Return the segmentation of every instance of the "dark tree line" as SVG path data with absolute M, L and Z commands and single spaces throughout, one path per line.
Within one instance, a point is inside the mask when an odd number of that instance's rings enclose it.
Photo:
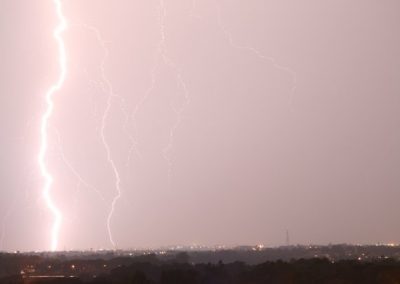
M 347 284 L 354 283 L 373 284 L 377 283 L 388 284 L 400 283 L 400 262 L 389 260 L 370 262 L 363 262 L 352 260 L 341 261 L 333 263 L 326 259 L 301 259 L 287 262 L 282 261 L 268 262 L 256 265 L 248 265 L 242 262 L 237 262 L 226 264 L 220 263 L 214 264 L 164 263 L 136 262 L 127 265 L 123 265 L 89 279 L 83 279 L 77 278 L 29 280 L 12 277 L 1 279 L 0 283 L 66 283 L 117 284 L 232 284 L 262 284 L 266 283 L 279 284 L 297 283 L 302 284 Z
M 53 257 L 17 254 L 0 254 L 0 284 L 41 283 L 54 283 L 129 284 L 248 284 L 274 283 L 281 284 L 293 283 L 316 284 L 343 284 L 354 283 L 373 284 L 377 283 L 388 284 L 400 283 L 400 261 L 385 257 L 376 258 L 372 260 L 345 259 L 334 261 L 329 258 L 301 258 L 290 260 L 265 261 L 257 264 L 235 261 L 228 262 L 218 261 L 213 261 L 216 254 L 209 252 L 211 256 L 206 263 L 193 262 L 193 257 L 190 253 L 180 252 L 162 258 L 154 254 L 146 254 L 134 257 L 118 256 L 107 258 L 100 258 L 84 257 L 72 259 L 61 255 Z M 64 275 L 65 278 L 51 278 L 56 275 Z M 51 277 L 43 278 L 34 278 L 43 275 Z M 230 258 L 232 252 L 227 251 Z
M 400 283 L 400 263 L 395 261 L 389 260 L 368 263 L 356 261 L 341 261 L 333 263 L 325 259 L 303 259 L 287 262 L 280 261 L 272 262 L 267 262 L 257 265 L 247 265 L 241 262 L 226 264 L 221 263 L 215 264 L 199 264 L 195 265 L 185 264 L 170 264 L 156 265 L 147 263 L 135 264 L 128 266 L 121 267 L 112 271 L 109 275 L 104 275 L 90 282 L 97 284 L 106 284 L 110 283 L 117 284 L 121 283 L 144 284 L 177 284 L 181 283 L 206 284 L 262 284 L 266 283 L 277 284 L 295 283 L 306 284 L 317 284 L 321 283 L 334 284 L 360 283 L 369 284 L 373 284 L 377 283 L 388 284 Z

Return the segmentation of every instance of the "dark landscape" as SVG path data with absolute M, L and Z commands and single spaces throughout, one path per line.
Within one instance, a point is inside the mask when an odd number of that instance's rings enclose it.
M 221 284 L 230 283 L 234 284 L 283 283 L 400 283 L 400 246 L 390 244 L 388 245 L 359 246 L 349 245 L 310 246 L 288 246 L 276 248 L 266 248 L 259 246 L 250 246 L 225 249 L 196 248 L 187 250 L 172 248 L 167 250 L 131 251 L 103 251 L 42 253 L 4 253 L 0 255 L 0 283 L 124 283 L 141 284 L 149 283 L 171 284 L 188 283 Z
M 0 284 L 82 283 L 107 284 L 400 284 L 400 25 L 400 0 L 83 0 L 0 0 Z

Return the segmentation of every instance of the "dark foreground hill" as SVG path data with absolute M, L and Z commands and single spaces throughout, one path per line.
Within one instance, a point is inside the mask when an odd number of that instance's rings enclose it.
M 255 265 L 249 265 L 242 262 L 236 262 L 225 264 L 221 262 L 216 264 L 196 264 L 173 262 L 145 261 L 133 261 L 129 264 L 121 265 L 111 269 L 107 269 L 108 262 L 101 260 L 81 263 L 78 261 L 73 264 L 69 261 L 63 262 L 58 262 L 55 266 L 57 273 L 50 273 L 44 274 L 45 270 L 39 272 L 32 268 L 17 274 L 6 276 L 0 279 L 0 283 L 14 284 L 25 283 L 70 283 L 117 284 L 121 283 L 142 284 L 229 284 L 259 284 L 263 283 L 280 284 L 292 283 L 317 284 L 321 283 L 332 284 L 362 283 L 366 284 L 373 283 L 391 284 L 400 283 L 400 262 L 390 259 L 371 261 L 366 262 L 354 260 L 344 260 L 333 262 L 327 259 L 314 258 L 294 260 L 287 262 L 281 261 L 267 262 Z M 102 262 L 103 272 L 96 268 Z M 53 267 L 48 267 L 48 271 L 52 271 Z

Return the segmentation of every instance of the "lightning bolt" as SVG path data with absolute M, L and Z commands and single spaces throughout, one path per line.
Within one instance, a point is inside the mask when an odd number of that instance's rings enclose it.
M 62 141 L 60 132 L 56 130 L 56 132 L 58 139 L 58 149 L 60 157 L 61 160 L 69 171 L 75 176 L 78 182 L 78 188 L 81 184 L 84 186 L 89 189 L 90 189 L 95 192 L 102 201 L 105 202 L 105 199 L 102 193 L 94 186 L 90 184 L 86 181 L 84 179 L 74 167 L 71 163 L 67 158 L 64 152 L 61 141 Z
M 217 20 L 219 28 L 222 32 L 226 38 L 231 47 L 239 50 L 243 50 L 249 52 L 256 56 L 260 59 L 265 61 L 269 61 L 273 67 L 286 73 L 290 75 L 292 79 L 292 86 L 290 91 L 289 104 L 291 105 L 293 100 L 293 96 L 297 88 L 297 73 L 289 67 L 279 64 L 275 58 L 271 56 L 264 55 L 261 51 L 256 48 L 251 46 L 247 46 L 239 44 L 235 41 L 233 36 L 231 32 L 227 29 L 223 22 L 221 10 L 221 6 L 219 1 L 215 2 L 217 13 Z
M 166 35 L 166 27 L 165 20 L 167 15 L 167 11 L 164 0 L 159 0 L 157 9 L 158 11 L 158 18 L 160 39 L 158 45 L 154 64 L 151 73 L 151 84 L 140 101 L 134 109 L 131 115 L 132 120 L 136 130 L 136 117 L 138 111 L 155 88 L 157 80 L 156 73 L 162 63 L 173 71 L 178 89 L 181 89 L 183 93 L 184 101 L 179 107 L 174 107 L 171 102 L 171 108 L 175 113 L 176 118 L 174 124 L 170 127 L 168 139 L 166 146 L 162 150 L 162 155 L 167 164 L 168 170 L 168 182 L 171 182 L 173 161 L 170 153 L 172 149 L 176 130 L 179 126 L 182 120 L 182 115 L 185 108 L 189 103 L 189 93 L 187 87 L 180 70 L 172 59 L 168 55 L 166 43 L 167 36 Z M 196 4 L 195 0 L 192 3 L 193 11 Z
M 175 123 L 170 127 L 168 141 L 166 145 L 162 151 L 163 156 L 167 163 L 168 167 L 168 182 L 171 182 L 173 166 L 173 162 L 172 158 L 171 153 L 173 147 L 176 130 L 178 129 L 182 121 L 182 116 L 184 111 L 186 107 L 189 103 L 189 92 L 185 80 L 184 80 L 180 70 L 172 59 L 168 57 L 167 53 L 166 42 L 166 29 L 165 20 L 167 13 L 164 0 L 160 0 L 159 5 L 160 12 L 159 15 L 160 30 L 161 36 L 161 42 L 160 46 L 164 63 L 172 69 L 175 73 L 176 82 L 178 89 L 182 90 L 183 94 L 183 101 L 179 107 L 175 107 L 171 102 L 171 108 L 175 113 Z M 193 14 L 196 7 L 196 0 L 193 0 L 192 5 L 192 9 L 191 13 Z
M 111 223 L 115 210 L 116 204 L 122 195 L 121 182 L 121 175 L 112 154 L 111 148 L 106 137 L 106 131 L 107 121 L 110 115 L 110 111 L 113 104 L 113 100 L 115 99 L 119 100 L 119 107 L 125 118 L 125 123 L 122 128 L 131 143 L 128 157 L 127 165 L 129 164 L 130 156 L 134 151 L 139 157 L 139 153 L 136 146 L 137 144 L 133 136 L 129 132 L 127 128 L 130 116 L 125 108 L 126 103 L 123 97 L 115 93 L 111 82 L 106 75 L 105 65 L 108 59 L 110 53 L 107 46 L 107 42 L 103 37 L 99 29 L 91 25 L 77 22 L 78 23 L 71 24 L 75 27 L 83 28 L 94 34 L 97 41 L 103 52 L 103 56 L 99 66 L 100 74 L 100 80 L 92 80 L 93 83 L 100 88 L 103 93 L 107 95 L 106 101 L 106 105 L 101 115 L 101 118 L 99 130 L 100 139 L 103 145 L 106 155 L 107 162 L 111 168 L 115 183 L 114 185 L 116 192 L 111 201 L 111 205 L 107 217 L 106 224 L 109 240 L 114 249 L 117 246 L 112 233 Z M 85 182 L 79 175 L 70 165 L 67 160 L 63 157 L 65 163 L 74 173 L 79 179 L 81 184 L 91 188 L 100 196 L 103 201 L 105 200 L 102 194 L 94 187 Z
M 115 206 L 118 200 L 121 196 L 121 189 L 120 185 L 121 181 L 120 175 L 116 166 L 114 159 L 112 158 L 111 151 L 110 147 L 105 137 L 105 131 L 106 123 L 109 113 L 111 106 L 111 101 L 113 96 L 113 92 L 111 86 L 109 95 L 107 99 L 107 103 L 102 119 L 101 132 L 100 130 L 102 142 L 106 151 L 107 159 L 112 169 L 115 179 L 115 186 L 117 193 L 112 200 L 111 204 L 111 208 L 107 218 L 107 228 L 110 241 L 114 248 L 117 246 L 113 238 L 111 227 L 111 220 L 115 210 Z
M 40 148 L 38 158 L 38 162 L 41 175 L 44 180 L 44 185 L 42 191 L 43 197 L 48 208 L 53 215 L 54 220 L 51 231 L 51 243 L 50 247 L 51 251 L 57 250 L 59 238 L 58 240 L 62 219 L 62 214 L 60 210 L 56 205 L 51 196 L 53 178 L 46 165 L 46 156 L 48 148 L 48 135 L 49 121 L 52 115 L 54 107 L 53 98 L 54 94 L 62 87 L 65 80 L 67 70 L 66 63 L 66 51 L 64 42 L 61 34 L 66 30 L 67 26 L 66 20 L 63 14 L 61 0 L 53 0 L 57 17 L 59 21 L 58 25 L 53 32 L 53 36 L 58 44 L 59 62 L 60 73 L 57 82 L 50 87 L 45 95 L 46 107 L 47 107 L 41 118 L 40 137 Z
M 178 73 L 177 76 L 177 84 L 183 91 L 184 101 L 181 106 L 177 108 L 175 107 L 171 104 L 171 109 L 175 112 L 176 120 L 175 122 L 170 129 L 169 134 L 168 144 L 164 147 L 163 152 L 164 159 L 167 161 L 168 165 L 168 176 L 169 182 L 171 181 L 173 164 L 171 153 L 173 147 L 175 135 L 175 133 L 182 121 L 182 116 L 186 106 L 189 104 L 189 95 L 187 87 L 180 73 Z
M 63 14 L 61 0 L 52 0 L 54 4 L 59 23 L 53 31 L 53 35 L 58 45 L 60 72 L 58 80 L 48 90 L 45 97 L 47 107 L 41 119 L 40 135 L 40 148 L 38 162 L 44 182 L 42 193 L 48 209 L 51 211 L 54 219 L 51 231 L 51 250 L 56 251 L 58 244 L 58 238 L 63 215 L 51 197 L 53 178 L 46 165 L 46 160 L 48 145 L 48 139 L 49 121 L 54 110 L 53 95 L 62 87 L 65 80 L 67 70 L 66 63 L 66 52 L 62 34 L 67 28 L 66 20 Z M 182 91 L 185 101 L 176 107 L 171 104 L 171 108 L 175 113 L 176 118 L 169 131 L 168 141 L 163 149 L 162 154 L 168 165 L 168 178 L 170 182 L 173 163 L 171 153 L 173 146 L 175 133 L 182 120 L 182 114 L 189 101 L 189 93 L 180 69 L 168 55 L 166 39 L 166 26 L 165 22 L 167 11 L 164 0 L 159 0 L 158 13 L 160 39 L 156 53 L 155 61 L 151 75 L 151 85 L 129 116 L 121 107 L 126 119 L 125 128 L 131 118 L 135 127 L 137 113 L 139 109 L 154 90 L 157 80 L 157 71 L 162 64 L 169 67 L 174 74 L 178 88 Z M 115 194 L 112 199 L 109 213 L 107 217 L 107 229 L 110 242 L 115 249 L 116 245 L 111 228 L 111 223 L 115 210 L 116 205 L 122 194 L 121 185 L 121 177 L 105 133 L 114 99 L 119 99 L 122 106 L 124 99 L 114 93 L 113 87 L 105 72 L 105 63 L 109 55 L 106 44 L 98 30 L 92 27 L 85 26 L 95 32 L 97 39 L 104 51 L 104 56 L 100 66 L 101 76 L 100 85 L 103 91 L 107 95 L 106 104 L 102 115 L 100 129 L 99 129 L 101 140 L 105 150 L 107 161 L 112 171 L 115 183 Z M 219 28 L 225 36 L 231 47 L 250 52 L 263 60 L 269 61 L 274 67 L 291 75 L 293 79 L 292 94 L 296 88 L 297 75 L 292 69 L 278 64 L 274 58 L 263 55 L 260 51 L 253 47 L 240 45 L 235 42 L 232 35 L 223 24 L 220 7 L 217 3 L 217 15 Z M 83 180 L 65 157 L 61 151 L 61 157 L 66 165 L 78 179 L 79 183 L 91 188 L 98 193 L 100 197 L 105 200 L 98 191 Z M 138 153 L 136 140 L 129 136 L 132 143 L 128 156 L 127 165 L 134 150 Z M 192 0 L 191 16 L 195 17 L 194 12 L 197 4 L 196 0 Z
M 102 37 L 98 29 L 90 26 L 84 25 L 87 28 L 95 33 L 97 40 L 100 44 L 104 52 L 104 56 L 100 65 L 101 79 L 101 87 L 103 91 L 107 94 L 106 106 L 103 113 L 101 121 L 100 134 L 101 138 L 106 154 L 107 160 L 112 170 L 114 176 L 116 193 L 111 202 L 111 207 L 109 213 L 107 217 L 107 229 L 110 242 L 115 249 L 116 243 L 113 237 L 111 226 L 111 222 L 115 209 L 116 204 L 121 197 L 122 192 L 121 187 L 121 177 L 115 162 L 112 156 L 110 147 L 106 138 L 105 132 L 107 120 L 109 116 L 110 111 L 112 104 L 112 99 L 115 98 L 122 99 L 114 93 L 113 87 L 110 81 L 107 77 L 105 71 L 105 63 L 107 60 L 109 55 L 109 51 L 106 45 L 105 41 Z

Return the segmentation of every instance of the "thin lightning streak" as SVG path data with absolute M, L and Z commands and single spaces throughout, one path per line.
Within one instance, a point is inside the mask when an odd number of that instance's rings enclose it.
M 138 112 L 140 108 L 144 103 L 155 88 L 156 82 L 157 81 L 156 77 L 156 73 L 160 66 L 159 67 L 160 56 L 164 62 L 166 61 L 165 50 L 165 37 L 163 23 L 163 13 L 165 13 L 165 9 L 163 9 L 164 5 L 164 0 L 159 0 L 158 16 L 158 20 L 160 24 L 160 40 L 158 44 L 157 50 L 153 66 L 151 70 L 151 85 L 146 91 L 144 95 L 135 107 L 131 114 L 131 118 L 133 122 L 135 128 L 135 132 L 137 132 L 137 124 L 136 117 Z M 128 158 L 130 160 L 130 154 Z
M 167 161 L 168 167 L 168 181 L 171 182 L 173 162 L 170 153 L 172 149 L 175 135 L 175 133 L 181 123 L 182 119 L 182 115 L 185 108 L 189 103 L 189 95 L 187 87 L 185 81 L 184 81 L 180 71 L 177 67 L 175 63 L 167 56 L 165 24 L 165 20 L 167 13 L 164 0 L 160 0 L 160 9 L 159 18 L 161 38 L 162 57 L 165 64 L 175 71 L 177 85 L 183 91 L 184 101 L 180 107 L 176 108 L 172 107 L 176 115 L 176 120 L 170 129 L 169 134 L 168 142 L 163 151 L 163 158 Z M 194 11 L 196 4 L 196 0 L 191 3 Z
M 218 24 L 220 29 L 227 39 L 229 43 L 233 48 L 247 51 L 253 54 L 262 60 L 268 61 L 277 69 L 287 73 L 292 77 L 292 86 L 290 92 L 289 104 L 292 104 L 294 94 L 297 88 L 297 73 L 289 67 L 281 65 L 282 64 L 277 63 L 276 59 L 270 56 L 265 55 L 257 49 L 251 46 L 245 46 L 237 44 L 234 40 L 233 35 L 229 32 L 224 24 L 223 24 L 221 12 L 221 8 L 218 1 L 216 1 L 217 13 L 217 18 Z
M 76 178 L 77 178 L 79 186 L 81 184 L 85 186 L 85 187 L 94 191 L 99 197 L 105 203 L 105 199 L 101 192 L 95 187 L 84 180 L 84 179 L 73 166 L 69 160 L 67 158 L 64 153 L 61 141 L 61 136 L 59 132 L 57 130 L 58 144 L 59 154 L 62 161 L 65 165 L 70 171 Z
M 137 121 L 136 117 L 139 110 L 149 96 L 153 91 L 155 87 L 156 81 L 156 74 L 158 67 L 159 69 L 158 63 L 158 59 L 160 52 L 161 54 L 161 49 L 159 45 L 158 49 L 157 56 L 156 54 L 155 62 L 151 71 L 151 84 L 149 88 L 146 91 L 144 95 L 136 105 L 132 112 L 130 116 L 133 123 L 134 131 L 137 137 Z M 137 142 L 130 147 L 130 148 L 128 152 L 128 158 L 126 164 L 127 167 L 129 167 L 133 150 L 135 150 L 139 157 L 141 157 L 140 153 L 137 148 Z
M 100 33 L 95 27 L 85 26 L 90 30 L 94 31 L 97 39 L 104 51 L 104 56 L 100 66 L 102 86 L 103 91 L 108 95 L 106 102 L 106 106 L 102 117 L 100 131 L 101 140 L 103 144 L 106 154 L 107 160 L 109 164 L 112 169 L 115 180 L 115 184 L 116 194 L 113 198 L 111 203 L 111 207 L 109 213 L 107 217 L 107 229 L 110 242 L 115 249 L 116 243 L 113 237 L 111 227 L 111 223 L 112 217 L 114 213 L 116 204 L 120 198 L 122 193 L 120 185 L 121 181 L 120 175 L 114 160 L 112 156 L 110 147 L 105 136 L 106 123 L 109 116 L 110 111 L 112 104 L 112 99 L 116 97 L 122 99 L 114 93 L 112 85 L 105 73 L 105 63 L 107 60 L 109 55 L 109 51 L 106 46 L 106 42 L 102 38 Z
M 78 221 L 79 222 L 81 218 L 80 217 L 78 207 L 79 200 L 78 196 L 81 191 L 81 187 L 82 183 L 80 180 L 77 180 L 77 184 L 76 185 L 75 190 L 73 193 L 71 192 L 72 197 L 73 195 L 72 202 L 72 215 L 64 222 L 68 222 L 70 223 Z
M 111 230 L 111 221 L 115 208 L 116 203 L 121 196 L 121 190 L 120 185 L 121 181 L 120 176 L 114 161 L 111 155 L 110 147 L 105 137 L 105 133 L 106 121 L 108 117 L 111 106 L 112 93 L 111 92 L 107 100 L 107 104 L 104 114 L 103 112 L 102 124 L 100 134 L 101 132 L 101 138 L 106 151 L 107 159 L 113 171 L 115 179 L 115 186 L 117 193 L 114 197 L 111 203 L 111 208 L 107 218 L 107 228 L 110 241 L 114 248 L 117 246 L 113 238 Z
M 114 93 L 111 82 L 107 77 L 105 71 L 105 64 L 107 59 L 109 55 L 109 51 L 107 47 L 107 43 L 102 36 L 99 30 L 95 27 L 90 25 L 84 24 L 74 24 L 82 28 L 82 27 L 94 33 L 97 41 L 101 47 L 103 51 L 104 55 L 100 65 L 101 80 L 97 81 L 92 80 L 92 82 L 99 86 L 104 93 L 109 94 L 109 99 L 115 98 L 119 99 L 120 103 L 119 106 L 122 113 L 125 118 L 125 122 L 122 128 L 124 132 L 127 136 L 131 146 L 128 151 L 128 158 L 125 164 L 128 169 L 130 163 L 133 152 L 140 158 L 141 156 L 137 146 L 137 142 L 133 135 L 128 131 L 128 125 L 130 121 L 131 117 L 125 106 L 126 104 L 125 99 L 121 96 Z M 115 175 L 117 180 L 119 179 L 117 190 L 117 194 L 115 202 L 113 204 L 110 215 L 113 215 L 114 207 L 116 203 L 121 196 L 121 190 L 119 188 L 120 181 L 119 177 L 121 175 Z M 102 137 L 104 136 L 103 127 L 105 122 L 104 115 L 108 116 L 109 109 L 106 108 L 105 112 L 103 112 L 100 132 Z M 110 242 L 114 245 L 110 231 L 110 225 L 108 225 Z M 104 143 L 105 139 L 101 138 L 107 153 L 108 143 Z M 109 160 L 115 174 L 116 172 L 118 170 L 113 165 Z M 107 224 L 109 224 L 111 217 L 109 216 Z M 107 100 L 107 106 L 108 108 L 108 103 L 112 102 Z
M 121 185 L 121 177 L 111 153 L 111 149 L 107 141 L 105 133 L 107 121 L 109 116 L 112 104 L 112 100 L 116 97 L 120 102 L 119 106 L 125 118 L 125 124 L 123 128 L 133 146 L 132 145 L 131 153 L 135 149 L 137 154 L 136 143 L 133 138 L 127 130 L 127 126 L 129 119 L 128 113 L 124 107 L 125 103 L 124 99 L 120 96 L 114 93 L 113 87 L 111 81 L 107 78 L 105 70 L 105 65 L 109 55 L 109 51 L 107 47 L 107 43 L 102 36 L 99 30 L 95 27 L 85 24 L 74 24 L 74 25 L 88 30 L 94 33 L 97 41 L 102 49 L 104 54 L 100 64 L 100 70 L 101 78 L 97 84 L 106 95 L 107 93 L 106 106 L 102 114 L 100 129 L 99 131 L 102 143 L 106 153 L 107 160 L 112 170 L 115 180 L 116 195 L 112 198 L 110 210 L 108 214 L 106 223 L 109 240 L 113 247 L 116 248 L 116 243 L 113 237 L 111 226 L 111 221 L 114 214 L 116 204 L 122 195 Z M 85 182 L 80 181 L 85 185 Z
M 48 146 L 48 125 L 54 108 L 53 97 L 54 93 L 60 89 L 65 81 L 66 73 L 66 54 L 65 45 L 61 34 L 66 30 L 67 26 L 66 20 L 63 14 L 61 0 L 53 0 L 59 22 L 58 26 L 54 30 L 53 35 L 57 42 L 59 55 L 60 74 L 57 82 L 53 85 L 50 88 L 45 95 L 47 108 L 41 119 L 40 136 L 41 134 L 40 147 L 38 158 L 38 162 L 41 174 L 45 182 L 42 192 L 45 201 L 48 208 L 52 213 L 54 219 L 51 231 L 51 245 L 50 247 L 51 251 L 55 251 L 58 246 L 58 240 L 62 219 L 62 215 L 60 210 L 54 202 L 51 196 L 51 186 L 53 182 L 53 178 L 50 172 L 48 171 L 46 163 L 46 157 Z
M 172 161 L 169 153 L 172 148 L 176 129 L 178 128 L 182 120 L 182 114 L 189 101 L 189 94 L 185 82 L 182 77 L 181 73 L 172 59 L 167 56 L 166 35 L 165 28 L 166 30 L 165 20 L 167 12 L 164 0 L 159 0 L 158 11 L 158 16 L 160 39 L 155 58 L 155 62 L 151 72 L 151 84 L 140 101 L 136 106 L 131 115 L 135 127 L 136 129 L 136 116 L 138 111 L 143 104 L 154 89 L 157 81 L 156 74 L 157 71 L 160 67 L 160 61 L 174 71 L 178 88 L 179 87 L 182 89 L 184 97 L 184 101 L 181 106 L 177 109 L 171 106 L 176 115 L 176 122 L 171 127 L 169 133 L 168 141 L 167 145 L 163 148 L 162 153 L 163 157 L 166 161 L 168 166 L 168 180 L 170 183 L 172 172 Z M 192 4 L 194 8 L 196 3 L 193 0 Z
M 137 123 L 137 114 L 138 112 L 155 88 L 156 82 L 156 73 L 159 68 L 159 63 L 160 57 L 163 53 L 163 48 L 164 44 L 163 41 L 163 37 L 161 34 L 161 38 L 159 44 L 158 42 L 157 52 L 156 52 L 154 61 L 153 66 L 151 70 L 151 84 L 142 97 L 136 105 L 131 113 L 130 118 L 133 123 L 134 131 L 136 136 L 138 136 Z M 126 164 L 127 167 L 129 167 L 133 150 L 134 150 L 133 146 L 135 146 L 137 150 L 137 143 L 131 147 L 130 148 L 128 152 L 128 158 Z M 136 151 L 139 155 L 139 157 L 141 157 L 140 152 Z M 158 12 L 160 13 L 161 9 Z M 160 20 L 160 15 L 159 18 Z
M 176 115 L 176 120 L 175 122 L 170 129 L 169 136 L 168 144 L 166 146 L 163 150 L 163 155 L 166 160 L 168 164 L 168 176 L 170 181 L 170 178 L 171 180 L 173 163 L 169 153 L 171 152 L 173 145 L 176 130 L 177 130 L 182 121 L 182 115 L 185 109 L 185 108 L 189 103 L 189 95 L 186 84 L 185 83 L 180 74 L 177 75 L 177 80 L 178 86 L 180 86 L 183 91 L 184 98 L 184 102 L 182 104 L 179 108 L 174 108 L 172 105 L 172 108 L 174 111 Z
M 96 27 L 86 24 L 79 23 L 75 23 L 74 26 L 86 29 L 90 31 L 95 35 L 96 39 L 103 51 L 104 55 L 100 64 L 101 80 L 90 80 L 90 82 L 97 86 L 100 86 L 100 88 L 104 93 L 109 94 L 111 89 L 112 89 L 112 85 L 110 81 L 107 77 L 105 73 L 105 64 L 107 59 L 109 55 L 109 51 L 107 47 L 107 43 L 102 36 L 100 32 Z M 137 143 L 134 138 L 129 132 L 127 128 L 130 118 L 129 114 L 125 107 L 126 103 L 124 98 L 112 92 L 112 97 L 118 98 L 120 101 L 120 108 L 125 118 L 125 123 L 123 129 L 129 140 L 133 145 L 130 150 L 130 152 L 135 151 L 138 156 L 141 156 L 136 147 Z M 96 116 L 96 109 L 93 109 L 94 116 Z
M 131 146 L 129 148 L 128 153 L 128 157 L 125 163 L 126 170 L 127 168 L 128 170 L 131 162 L 133 151 L 137 157 L 140 158 L 142 157 L 140 152 L 138 148 L 138 142 L 135 137 L 136 136 L 132 135 L 128 129 L 128 126 L 130 122 L 131 116 L 129 112 L 126 108 L 126 103 L 123 97 L 119 97 L 120 101 L 120 109 L 125 118 L 125 122 L 123 126 L 123 130 L 125 134 L 127 136 Z

